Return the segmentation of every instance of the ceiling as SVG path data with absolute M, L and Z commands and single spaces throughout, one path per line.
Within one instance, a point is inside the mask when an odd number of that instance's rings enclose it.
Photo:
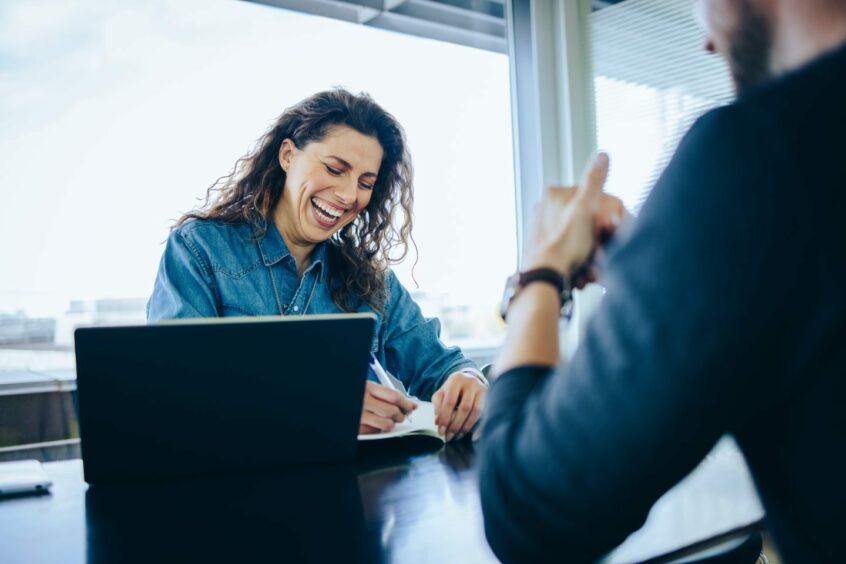
M 503 53 L 507 52 L 504 0 L 246 0 L 253 2 L 301 12 L 329 17 L 358 24 L 456 43 L 469 46 Z M 599 10 L 624 0 L 592 0 L 593 10 Z

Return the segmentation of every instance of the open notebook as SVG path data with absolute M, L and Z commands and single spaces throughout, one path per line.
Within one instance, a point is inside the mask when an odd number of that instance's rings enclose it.
M 415 437 L 445 443 L 445 438 L 438 434 L 437 426 L 435 423 L 435 414 L 434 405 L 430 402 L 417 400 L 418 408 L 404 421 L 396 425 L 393 430 L 376 434 L 368 434 L 358 435 L 358 441 L 369 441 L 389 439 L 398 439 L 406 437 Z

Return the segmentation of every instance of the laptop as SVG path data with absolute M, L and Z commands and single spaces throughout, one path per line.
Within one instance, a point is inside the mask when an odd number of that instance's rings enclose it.
M 75 340 L 81 447 L 85 480 L 91 484 L 219 474 L 300 464 L 348 460 L 354 457 L 375 319 L 371 313 L 330 315 L 173 320 L 144 326 L 97 327 L 76 329 Z

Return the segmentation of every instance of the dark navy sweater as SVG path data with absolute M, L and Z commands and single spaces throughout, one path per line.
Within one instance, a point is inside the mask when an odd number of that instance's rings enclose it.
M 767 513 L 767 523 L 786 562 L 839 561 L 843 554 L 841 538 L 846 521 L 846 199 L 846 47 L 841 47 L 796 71 L 756 89 L 733 104 L 707 113 L 691 128 L 630 229 L 611 252 L 603 280 L 607 293 L 570 365 L 557 367 L 520 367 L 503 374 L 491 387 L 479 457 L 480 485 L 487 537 L 495 553 L 504 561 L 592 561 L 612 549 L 643 524 L 652 503 L 696 466 L 723 433 L 732 433 L 746 456 Z

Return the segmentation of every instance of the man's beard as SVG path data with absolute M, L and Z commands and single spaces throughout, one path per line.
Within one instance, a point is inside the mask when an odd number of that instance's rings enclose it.
M 733 35 L 730 39 L 729 52 L 729 65 L 735 85 L 739 97 L 754 87 L 771 79 L 773 75 L 770 63 L 770 56 L 772 45 L 772 30 L 770 25 L 763 15 L 759 13 L 749 0 L 738 0 L 738 25 Z

